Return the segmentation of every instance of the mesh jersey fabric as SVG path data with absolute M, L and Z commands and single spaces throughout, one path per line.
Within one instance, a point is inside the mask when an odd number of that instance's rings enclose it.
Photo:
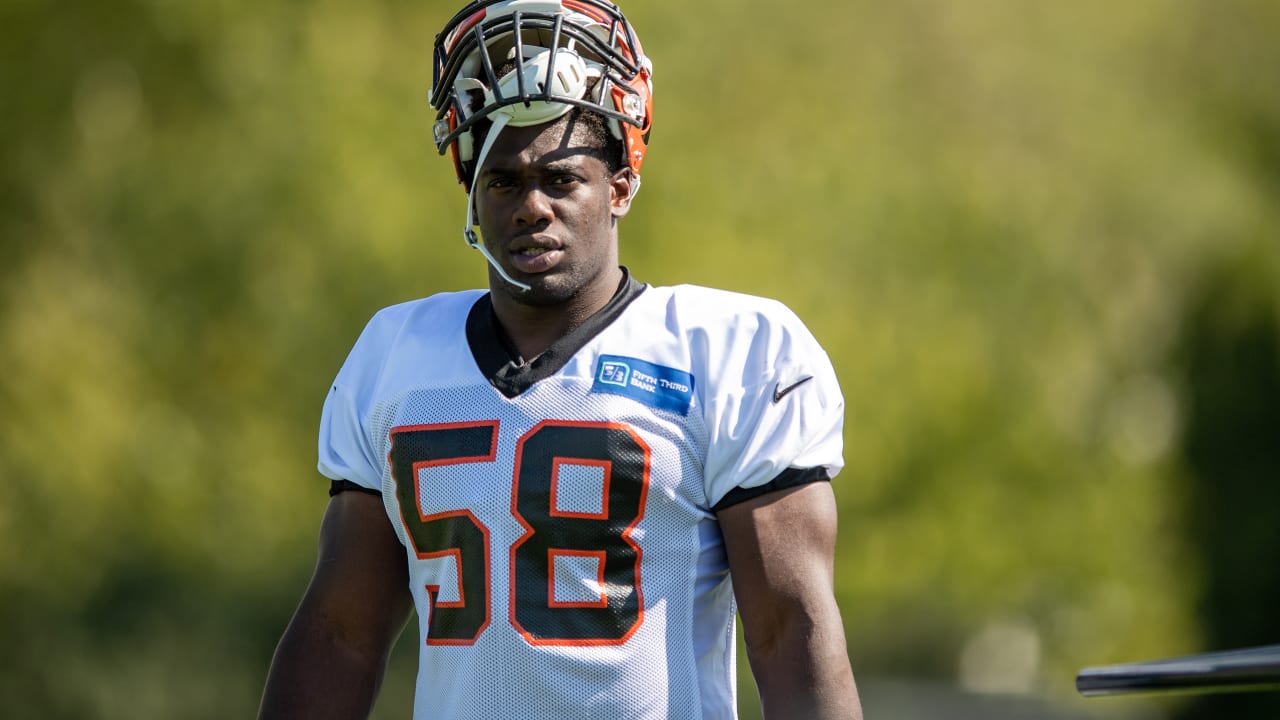
M 734 597 L 713 506 L 734 490 L 764 486 L 791 468 L 822 468 L 833 478 L 842 466 L 843 399 L 826 353 L 795 315 L 777 301 L 692 286 L 647 288 L 552 374 L 511 398 L 499 392 L 479 370 L 466 336 L 467 315 L 485 292 L 445 293 L 383 309 L 370 321 L 340 371 L 322 410 L 319 469 L 325 476 L 380 491 L 391 523 L 405 548 L 419 621 L 420 660 L 414 718 L 624 718 L 630 720 L 735 718 Z M 632 371 L 635 386 L 621 389 L 614 368 L 620 363 Z

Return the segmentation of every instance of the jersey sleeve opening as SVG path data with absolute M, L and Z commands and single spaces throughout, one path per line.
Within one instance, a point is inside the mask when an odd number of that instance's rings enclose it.
M 831 478 L 825 467 L 819 466 L 810 468 L 788 468 L 772 480 L 762 485 L 745 488 L 740 487 L 732 490 L 725 494 L 722 499 L 710 508 L 714 512 L 719 512 L 727 508 L 745 501 L 773 492 L 816 482 L 829 482 Z

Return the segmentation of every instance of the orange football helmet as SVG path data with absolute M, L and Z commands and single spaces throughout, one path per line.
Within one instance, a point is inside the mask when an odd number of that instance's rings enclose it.
M 551 121 L 579 106 L 607 117 L 613 135 L 624 142 L 625 164 L 638 176 L 646 151 L 653 118 L 652 65 L 644 54 L 635 31 L 617 7 L 606 0 L 477 0 L 467 5 L 448 22 L 436 38 L 430 103 L 438 112 L 433 132 L 438 152 L 451 151 L 458 179 L 466 188 L 479 155 L 471 131 L 478 121 L 505 114 L 504 125 L 527 126 Z M 497 69 L 514 60 L 515 68 L 498 78 Z

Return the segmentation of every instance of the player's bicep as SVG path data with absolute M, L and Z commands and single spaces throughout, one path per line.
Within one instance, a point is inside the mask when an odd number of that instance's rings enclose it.
M 386 514 L 380 497 L 369 493 L 346 490 L 331 497 L 321 525 L 317 565 L 299 611 L 352 650 L 375 659 L 389 651 L 408 617 L 413 602 L 409 592 L 406 556 Z
M 748 643 L 755 647 L 770 647 L 780 635 L 800 627 L 823 622 L 834 609 L 833 590 L 833 561 L 836 532 L 836 505 L 829 482 L 815 482 L 759 496 L 728 507 L 716 513 L 724 538 L 732 580 Z

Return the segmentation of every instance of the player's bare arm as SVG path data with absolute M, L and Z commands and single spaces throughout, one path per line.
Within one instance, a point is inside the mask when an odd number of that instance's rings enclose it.
M 378 495 L 349 490 L 332 497 L 321 525 L 317 564 L 312 579 L 291 622 L 278 645 L 269 674 L 259 716 L 263 720 L 278 718 L 341 719 L 364 718 L 370 712 L 391 650 L 408 617 L 412 603 L 408 587 L 404 551 L 393 531 Z
M 830 485 L 823 481 L 766 494 L 719 511 L 718 516 L 725 542 L 749 658 L 766 719 L 860 719 L 862 714 L 847 654 L 842 622 L 833 595 L 833 561 L 836 526 L 836 506 Z

